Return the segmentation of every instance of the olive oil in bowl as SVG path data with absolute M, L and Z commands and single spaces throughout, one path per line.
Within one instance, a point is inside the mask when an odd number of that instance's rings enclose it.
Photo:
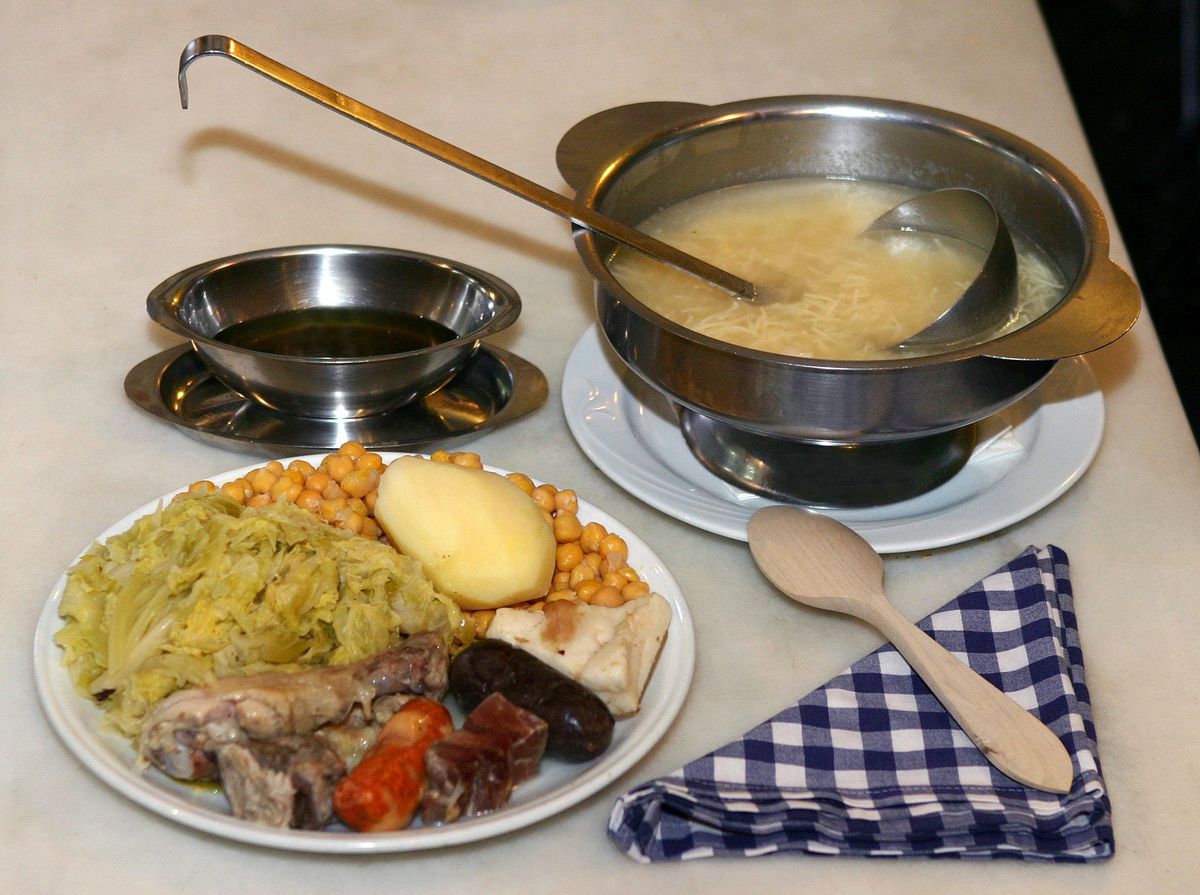
M 314 306 L 280 312 L 234 324 L 218 332 L 214 338 L 231 346 L 270 354 L 297 357 L 346 359 L 389 355 L 429 348 L 455 340 L 458 336 L 452 329 L 436 321 L 400 310 L 343 306 Z

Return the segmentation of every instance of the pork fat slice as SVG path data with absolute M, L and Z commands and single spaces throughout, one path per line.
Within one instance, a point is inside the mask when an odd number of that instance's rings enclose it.
M 503 640 L 534 655 L 547 664 L 579 682 L 601 698 L 615 717 L 629 716 L 638 710 L 643 692 L 666 636 L 671 617 L 670 604 L 659 594 L 651 593 L 614 608 L 562 601 L 547 604 L 541 612 L 499 609 L 487 631 L 487 637 Z
M 218 780 L 217 751 L 228 744 L 307 734 L 326 724 L 342 722 L 357 705 L 369 716 L 375 698 L 402 692 L 440 697 L 446 689 L 448 668 L 447 651 L 441 638 L 432 632 L 410 636 L 403 644 L 362 662 L 310 671 L 223 678 L 209 686 L 178 691 L 158 704 L 144 725 L 139 744 L 141 756 L 170 776 L 188 780 Z

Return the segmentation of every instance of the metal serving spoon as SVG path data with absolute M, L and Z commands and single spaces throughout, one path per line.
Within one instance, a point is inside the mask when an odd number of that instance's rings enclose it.
M 955 238 L 977 247 L 986 253 L 984 264 L 975 279 L 955 301 L 931 323 L 899 343 L 900 348 L 950 344 L 981 335 L 1007 321 L 1012 313 L 1017 299 L 1017 261 L 1011 234 L 990 200 L 980 192 L 963 188 L 946 188 L 920 194 L 902 203 L 879 217 L 863 231 L 863 235 L 882 234 L 891 231 L 922 231 Z
M 831 518 L 793 507 L 777 506 L 758 510 L 749 520 L 749 546 L 755 561 L 766 577 L 787 596 L 803 604 L 856 616 L 879 630 L 899 651 L 989 761 L 1001 771 L 1026 786 L 1055 793 L 1069 793 L 1073 778 L 1072 760 L 1057 736 L 1042 722 L 969 668 L 900 614 L 886 599 L 883 584 L 883 561 L 870 545 L 851 529 Z
M 182 107 L 189 107 L 185 70 L 199 57 L 211 55 L 228 58 L 267 78 L 359 123 L 527 200 L 584 228 L 610 237 L 676 269 L 710 283 L 740 300 L 755 301 L 758 292 L 753 284 L 516 174 L 368 106 L 306 76 L 226 36 L 208 35 L 192 40 L 182 52 L 179 64 L 178 80 Z

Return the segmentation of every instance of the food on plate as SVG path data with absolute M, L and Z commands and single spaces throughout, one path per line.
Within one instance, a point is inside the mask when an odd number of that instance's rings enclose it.
M 534 714 L 515 705 L 499 693 L 492 693 L 472 711 L 460 729 L 434 744 L 426 755 L 426 786 L 422 801 L 422 818 L 427 825 L 438 825 L 499 810 L 507 805 L 514 786 L 536 775 L 547 740 L 548 728 L 546 722 Z
M 536 776 L 548 737 L 548 728 L 544 720 L 533 713 L 518 706 L 497 692 L 488 696 L 473 709 L 467 717 L 463 726 L 466 730 L 505 738 L 509 758 L 512 783 L 516 785 Z
M 380 481 L 374 514 L 397 550 L 418 560 L 436 587 L 466 609 L 488 609 L 529 600 L 547 594 L 554 570 L 556 542 L 551 528 L 529 497 L 516 484 L 493 472 L 406 455 L 389 464 Z
M 487 637 L 499 639 L 529 652 L 600 696 L 614 716 L 623 717 L 635 713 L 667 632 L 671 617 L 671 607 L 661 595 L 651 593 L 614 608 L 561 601 L 548 603 L 539 611 L 499 610 L 489 628 Z
M 442 695 L 447 685 L 446 646 L 439 635 L 425 631 L 407 638 L 401 645 L 358 663 L 289 674 L 272 673 L 222 678 L 206 686 L 176 691 L 155 707 L 142 728 L 139 744 L 140 756 L 172 777 L 188 780 L 218 780 L 217 760 L 220 749 L 227 744 L 312 733 L 325 725 L 343 722 L 357 706 L 369 716 L 375 698 L 397 693 Z
M 498 811 L 539 770 L 544 752 L 573 762 L 595 758 L 612 742 L 615 719 L 598 695 L 524 651 L 494 639 L 468 649 L 497 617 L 499 633 L 536 628 L 506 619 L 555 620 L 561 638 L 579 616 L 581 629 L 602 633 L 606 643 L 593 650 L 594 673 L 580 676 L 623 711 L 635 708 L 664 632 L 650 626 L 646 608 L 662 601 L 629 565 L 627 541 L 597 523 L 580 519 L 576 493 L 514 473 L 486 473 L 477 453 L 437 451 L 429 459 L 403 455 L 389 464 L 352 441 L 316 463 L 272 461 L 220 485 L 199 481 L 101 544 L 94 544 L 68 572 L 55 639 L 76 689 L 105 711 L 105 722 L 134 742 L 139 766 L 149 765 L 178 780 L 219 782 L 235 817 L 275 827 L 321 829 L 340 821 L 351 829 L 378 832 L 406 827 L 418 810 L 427 826 Z M 460 731 L 440 701 L 450 687 L 451 667 L 457 668 L 457 703 L 467 715 Z
M 499 640 L 485 639 L 476 641 L 452 659 L 449 676 L 450 691 L 465 710 L 471 711 L 492 693 L 499 692 L 512 702 L 542 718 L 548 724 L 547 753 L 569 761 L 588 761 L 604 751 L 611 742 L 614 729 L 614 718 L 601 699 L 581 684 L 551 667 L 530 653 Z
M 429 748 L 454 730 L 453 720 L 445 707 L 430 699 L 417 697 L 406 703 L 384 726 L 377 739 L 358 764 L 337 784 L 333 794 L 333 807 L 338 817 L 351 829 L 367 832 L 384 832 L 402 829 L 408 826 L 420 804 L 425 785 L 425 756 Z
M 270 826 L 303 829 L 322 829 L 333 820 L 333 788 L 346 774 L 346 762 L 324 739 L 313 735 L 296 735 L 262 741 L 251 740 L 229 743 L 218 749 L 217 756 L 220 781 L 234 817 Z
M 124 734 L 135 737 L 150 709 L 169 693 L 231 675 L 294 670 L 361 660 L 399 643 L 407 633 L 434 631 L 451 646 L 469 642 L 473 633 L 455 602 L 433 589 L 418 562 L 377 541 L 321 523 L 314 515 L 283 502 L 255 509 L 242 507 L 220 491 L 186 496 L 136 521 L 129 529 L 90 549 L 70 571 L 59 612 L 67 621 L 55 637 L 78 689 L 105 707 L 107 718 Z
M 330 453 L 316 466 L 304 459 L 294 459 L 285 466 L 281 461 L 275 460 L 221 485 L 220 489 L 238 503 L 255 508 L 278 502 L 288 502 L 314 513 L 324 522 L 373 538 L 383 538 L 382 532 L 374 517 L 373 507 L 377 496 L 378 482 L 385 465 L 380 454 L 368 451 L 360 442 L 347 441 L 336 451 Z M 205 493 L 219 489 L 212 481 L 203 480 L 192 483 L 189 493 Z
M 776 353 L 846 360 L 892 357 L 891 347 L 936 319 L 963 291 L 980 271 L 984 253 L 962 242 L 923 233 L 899 233 L 863 238 L 860 234 L 875 218 L 916 193 L 912 190 L 876 181 L 798 177 L 760 181 L 700 194 L 663 209 L 638 225 L 645 232 L 747 279 L 774 297 L 770 302 L 731 302 L 725 293 L 629 249 L 619 248 L 609 264 L 613 275 L 652 310 L 685 327 L 726 342 Z M 1002 328 L 1015 328 L 1041 315 L 1064 295 L 1066 282 L 1046 256 L 1014 232 L 1018 257 L 1018 310 Z

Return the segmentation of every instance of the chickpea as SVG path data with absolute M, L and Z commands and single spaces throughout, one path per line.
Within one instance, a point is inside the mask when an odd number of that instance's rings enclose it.
M 624 601 L 629 601 L 644 596 L 650 592 L 649 586 L 646 582 L 640 581 L 627 583 L 621 590 L 621 595 Z
M 267 494 L 278 479 L 276 474 L 264 467 L 255 470 L 248 474 L 247 480 L 255 494 Z
M 382 458 L 378 453 L 366 452 L 359 456 L 355 461 L 356 469 L 372 469 L 378 472 L 382 472 L 384 465 Z
M 374 519 L 368 516 L 364 518 L 362 526 L 361 534 L 372 539 L 379 539 L 382 533 L 382 529 Z
M 332 480 L 327 473 L 319 471 L 315 471 L 306 478 L 304 484 L 307 489 L 320 493 L 325 489 Z
M 638 583 L 641 579 L 637 572 L 632 567 L 625 565 L 619 570 L 619 574 L 625 578 L 628 583 Z
M 346 529 L 358 534 L 362 533 L 364 526 L 364 516 L 350 510 L 343 518 L 339 518 L 335 523 L 338 527 Z
M 347 509 L 345 498 L 337 498 L 333 499 L 325 499 L 321 504 L 319 510 L 320 517 L 327 522 L 334 522 L 342 511 Z
M 535 487 L 531 478 L 521 473 L 514 472 L 507 474 L 507 478 L 528 494 L 532 494 Z
M 444 450 L 437 450 L 430 455 L 430 459 L 436 462 L 443 462 L 447 463 L 451 461 L 451 456 L 449 452 Z
M 349 495 L 356 498 L 362 498 L 368 493 L 377 488 L 380 477 L 378 470 L 355 468 L 346 474 L 339 482 L 340 487 Z
M 580 583 L 584 581 L 597 579 L 597 575 L 590 565 L 586 563 L 579 563 L 570 573 L 569 583 L 571 588 L 577 590 Z
M 358 498 L 349 498 L 347 501 L 347 505 L 352 511 L 365 517 L 367 514 L 367 510 L 366 505 L 362 499 Z
M 601 586 L 594 594 L 591 600 L 591 604 L 613 608 L 623 605 L 624 601 L 620 591 L 613 587 Z
M 557 489 L 552 485 L 546 484 L 537 486 L 532 493 L 533 500 L 540 508 L 551 514 L 555 509 L 554 500 Z
M 360 442 L 351 440 L 342 444 L 338 450 L 337 455 L 351 458 L 356 458 L 362 456 L 365 452 L 365 448 Z
M 367 494 L 363 499 L 369 515 L 373 515 L 378 496 L 378 491 L 376 490 Z
M 306 488 L 301 490 L 294 501 L 297 506 L 314 513 L 318 513 L 321 503 L 321 495 L 317 492 Z
M 321 496 L 326 500 L 344 499 L 346 495 L 337 482 L 331 479 L 321 492 Z
M 573 515 L 578 513 L 578 500 L 576 494 L 573 490 L 559 490 L 555 495 L 555 511 L 568 513 Z
M 469 452 L 456 452 L 451 455 L 451 464 L 462 466 L 469 468 L 482 469 L 483 464 L 480 457 L 477 453 Z
M 628 547 L 625 541 L 616 534 L 608 534 L 601 542 L 599 546 L 599 551 L 602 556 L 608 557 L 610 554 L 619 552 L 622 556 L 628 556 Z
M 340 483 L 346 475 L 354 469 L 354 460 L 352 456 L 339 454 L 328 457 L 324 465 L 325 470 L 333 481 Z
M 593 553 L 599 554 L 600 543 L 608 534 L 603 525 L 595 522 L 590 522 L 584 526 L 580 536 L 580 545 L 584 552 L 588 554 Z
M 574 513 L 563 510 L 559 510 L 555 515 L 553 524 L 556 541 L 562 544 L 573 542 L 578 543 L 582 529 L 579 519 Z M 583 552 L 580 548 L 581 557 Z
M 604 560 L 598 552 L 593 552 L 591 553 L 586 553 L 583 561 L 590 565 L 593 569 L 593 570 L 598 572 Z
M 246 506 L 253 508 L 259 508 L 267 506 L 271 503 L 271 499 L 269 493 L 256 493 L 246 501 Z
M 283 499 L 293 504 L 302 490 L 302 485 L 285 475 L 277 479 L 271 488 L 269 493 L 273 501 L 277 501 Z
M 617 572 L 608 572 L 601 576 L 601 581 L 603 586 L 612 587 L 619 590 L 629 583 L 624 577 Z
M 545 602 L 548 603 L 565 600 L 569 601 L 574 599 L 576 594 L 569 590 L 553 590 L 545 597 Z
M 307 478 L 315 473 L 315 468 L 307 461 L 300 459 L 289 462 L 287 469 L 290 471 L 295 471 L 300 473 L 304 477 L 302 485 Z
M 566 590 L 570 589 L 570 582 L 569 584 L 570 575 L 570 571 L 558 571 L 553 574 L 550 589 L 551 591 Z
M 585 603 L 590 603 L 594 595 L 602 586 L 600 581 L 595 578 L 579 582 L 576 591 L 576 595 L 579 600 Z
M 570 572 L 583 561 L 583 555 L 577 543 L 561 543 L 556 550 L 556 567 L 559 571 Z
M 471 619 L 474 625 L 476 637 L 480 638 L 484 637 L 491 623 L 495 616 L 495 610 L 479 610 L 471 613 Z
M 205 493 L 216 490 L 216 486 L 211 481 L 205 480 L 204 480 L 193 483 L 188 489 L 188 493 Z
M 243 486 L 236 481 L 227 483 L 221 487 L 221 490 L 235 500 L 239 504 L 244 504 L 247 495 Z
M 277 477 L 283 474 L 285 470 L 282 463 L 277 460 L 271 460 L 266 464 L 265 469 Z

